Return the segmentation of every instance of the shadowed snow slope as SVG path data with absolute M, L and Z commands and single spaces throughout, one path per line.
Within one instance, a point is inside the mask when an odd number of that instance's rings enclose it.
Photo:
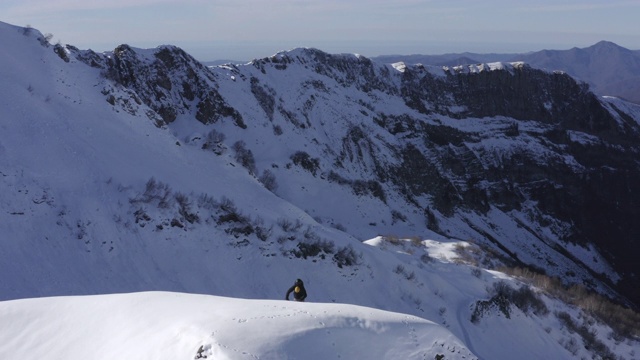
M 351 305 L 289 302 L 268 300 L 251 300 L 167 292 L 147 292 L 141 293 L 76 297 L 60 297 L 1 302 L 0 307 L 0 359 L 63 359 L 68 360 L 95 359 L 192 359 L 198 356 L 213 359 L 327 359 L 335 358 L 356 359 L 433 359 L 440 353 L 447 359 L 471 359 L 475 358 L 461 342 L 441 326 L 417 317 Z

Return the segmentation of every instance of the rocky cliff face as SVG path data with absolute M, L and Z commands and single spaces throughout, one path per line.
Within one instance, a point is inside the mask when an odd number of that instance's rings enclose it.
M 597 98 L 586 86 L 563 73 L 539 71 L 521 63 L 476 65 L 451 68 L 379 64 L 357 55 L 331 55 L 315 49 L 298 49 L 242 65 L 229 65 L 206 68 L 175 46 L 143 51 L 122 45 L 109 54 L 101 55 L 76 51 L 74 56 L 90 65 L 101 68 L 111 85 L 104 89 L 105 99 L 116 107 L 134 103 L 143 104 L 154 111 L 145 114 L 160 127 L 172 127 L 173 121 L 194 119 L 226 136 L 226 142 L 243 141 L 243 149 L 282 186 L 275 193 L 313 214 L 322 207 L 306 198 L 298 183 L 303 180 L 330 183 L 349 192 L 353 197 L 341 200 L 354 202 L 367 198 L 384 208 L 385 216 L 370 208 L 361 209 L 365 231 L 353 223 L 353 234 L 362 238 L 386 232 L 419 232 L 429 230 L 448 236 L 474 240 L 496 250 L 510 264 L 532 266 L 570 282 L 581 283 L 609 294 L 608 286 L 640 305 L 635 261 L 640 255 L 640 108 L 614 99 Z M 340 223 L 335 212 L 317 213 L 318 218 Z M 287 156 L 274 157 L 271 149 L 278 145 Z
M 105 77 L 112 80 L 114 84 L 132 91 L 131 96 L 136 103 L 143 102 L 153 110 L 161 119 L 154 118 L 160 126 L 173 122 L 179 114 L 194 114 L 196 119 L 204 124 L 214 123 L 222 117 L 232 117 L 240 127 L 244 126 L 243 120 L 239 113 L 227 105 L 221 97 L 216 88 L 213 74 L 199 62 L 179 48 L 169 46 L 161 47 L 150 52 L 134 49 L 127 45 L 120 45 L 108 56 L 102 56 L 95 54 L 79 53 L 80 59 L 92 66 L 103 68 Z M 116 97 L 107 89 L 107 94 L 109 101 L 114 102 Z

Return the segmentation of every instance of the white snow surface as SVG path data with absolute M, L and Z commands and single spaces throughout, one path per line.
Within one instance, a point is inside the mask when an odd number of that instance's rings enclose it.
M 198 354 L 209 359 L 366 359 L 432 359 L 439 354 L 446 354 L 446 359 L 470 359 L 474 358 L 459 340 L 441 326 L 418 317 L 352 305 L 321 303 L 304 303 L 269 300 L 239 299 L 205 295 L 163 292 L 143 292 L 141 293 L 45 298 L 0 302 L 0 359 L 52 359 L 81 360 L 89 358 L 97 360 L 128 359 L 194 359 Z
M 0 57 L 0 272 L 0 359 L 194 359 L 200 346 L 208 359 L 433 359 L 440 353 L 447 359 L 569 359 L 591 356 L 587 349 L 568 350 L 566 344 L 577 336 L 561 326 L 552 313 L 561 310 L 578 318 L 580 311 L 541 294 L 552 314 L 545 316 L 526 314 L 514 307 L 510 320 L 494 310 L 476 324 L 469 321 L 476 301 L 488 299 L 487 290 L 497 281 L 505 281 L 517 288 L 522 283 L 501 273 L 479 269 L 458 259 L 455 248 L 469 246 L 463 224 L 449 239 L 412 224 L 424 222 L 422 217 L 408 212 L 407 224 L 394 227 L 378 199 L 360 198 L 357 203 L 342 202 L 353 194 L 336 184 L 318 182 L 302 170 L 270 167 L 272 163 L 308 145 L 286 131 L 278 143 L 268 142 L 256 131 L 244 131 L 226 122 L 218 125 L 231 142 L 241 138 L 256 149 L 258 169 L 272 168 L 280 185 L 276 196 L 235 163 L 231 154 L 213 155 L 184 140 L 200 138 L 210 129 L 182 115 L 168 128 L 157 128 L 144 114 L 145 104 L 133 115 L 108 103 L 101 91 L 109 85 L 97 69 L 72 59 L 68 64 L 36 40 L 40 33 L 0 23 L 0 42 L 6 50 Z M 201 223 L 178 228 L 169 226 L 168 210 L 139 204 L 151 218 L 167 222 L 161 231 L 154 222 L 134 221 L 132 198 L 140 194 L 151 177 L 194 199 L 228 197 L 244 215 L 274 225 L 281 219 L 293 219 L 321 239 L 330 239 L 337 248 L 351 247 L 361 261 L 355 266 L 338 267 L 329 259 L 302 259 L 282 256 L 279 249 L 289 243 L 236 237 L 215 226 L 214 215 L 199 207 Z M 245 106 L 246 118 L 261 111 L 232 67 L 219 67 L 215 72 L 220 90 L 234 96 L 226 100 L 237 109 Z M 327 138 L 317 140 L 339 149 L 340 141 L 331 138 L 332 121 L 360 112 L 360 108 L 337 108 L 319 92 L 320 121 L 326 121 Z M 284 302 L 284 293 L 296 277 L 304 278 L 310 296 L 307 303 Z M 598 335 L 619 355 L 640 353 L 637 343 L 606 339 L 610 330 L 603 325 Z M 478 220 L 476 226 L 498 233 L 515 229 L 515 222 L 506 218 L 496 230 Z M 398 100 L 381 98 L 377 105 L 402 114 Z M 278 96 L 297 100 L 302 89 L 292 87 Z M 393 243 L 375 235 L 394 232 L 403 235 Z M 287 90 L 287 78 L 274 78 L 272 86 Z M 479 122 L 457 121 L 458 126 L 483 126 Z M 302 68 L 290 70 L 290 76 L 306 76 Z M 522 239 L 516 250 L 523 256 L 527 239 Z M 288 235 L 274 227 L 272 238 Z M 306 201 L 318 205 L 311 212 L 304 208 Z M 267 127 L 257 122 L 248 124 L 251 128 Z M 390 198 L 401 210 L 405 204 Z M 140 51 L 150 57 L 153 50 Z M 248 71 L 260 71 L 247 64 Z

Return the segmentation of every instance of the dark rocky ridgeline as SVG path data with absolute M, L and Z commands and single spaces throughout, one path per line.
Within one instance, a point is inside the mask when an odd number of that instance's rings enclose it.
M 402 94 L 407 106 L 426 114 L 435 113 L 459 119 L 504 116 L 519 120 L 532 120 L 547 124 L 557 125 L 567 130 L 576 130 L 601 136 L 611 132 L 618 133 L 614 118 L 600 103 L 596 96 L 590 92 L 586 84 L 577 82 L 568 75 L 558 72 L 551 73 L 535 69 L 523 64 L 514 63 L 513 67 L 475 72 L 457 71 L 453 69 L 446 70 L 447 77 L 434 75 L 421 66 L 410 67 L 403 73 Z M 453 112 L 452 108 L 464 108 Z
M 119 85 L 134 92 L 137 100 L 148 106 L 162 118 L 161 126 L 173 122 L 179 114 L 195 114 L 196 119 L 205 124 L 214 123 L 225 117 L 233 119 L 234 123 L 242 128 L 246 127 L 243 118 L 237 110 L 229 106 L 218 91 L 214 75 L 203 65 L 181 49 L 173 46 L 162 46 L 154 49 L 150 55 L 148 50 L 140 52 L 127 45 L 121 45 L 114 49 L 112 56 L 99 55 L 87 56 L 86 52 L 78 58 L 92 66 L 103 68 L 105 76 Z
M 258 60 L 254 60 L 252 64 L 264 73 L 267 71 L 265 65 L 272 63 L 277 70 L 287 70 L 287 65 L 295 62 L 308 66 L 310 70 L 334 80 L 340 85 L 345 87 L 354 86 L 361 91 L 366 92 L 377 90 L 397 96 L 397 89 L 392 84 L 390 80 L 391 76 L 390 70 L 386 67 L 381 67 L 368 58 L 362 56 L 347 54 L 329 54 L 317 49 L 311 48 L 301 48 L 288 52 L 282 52 L 270 57 Z

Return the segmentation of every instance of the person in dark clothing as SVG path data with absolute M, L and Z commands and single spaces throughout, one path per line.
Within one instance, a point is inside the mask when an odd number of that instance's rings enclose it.
M 307 293 L 302 280 L 297 278 L 294 284 L 294 285 L 289 288 L 286 294 L 286 300 L 289 300 L 289 296 L 292 292 L 293 294 L 293 298 L 295 301 L 299 301 L 301 302 L 305 301 L 306 297 L 307 297 Z

